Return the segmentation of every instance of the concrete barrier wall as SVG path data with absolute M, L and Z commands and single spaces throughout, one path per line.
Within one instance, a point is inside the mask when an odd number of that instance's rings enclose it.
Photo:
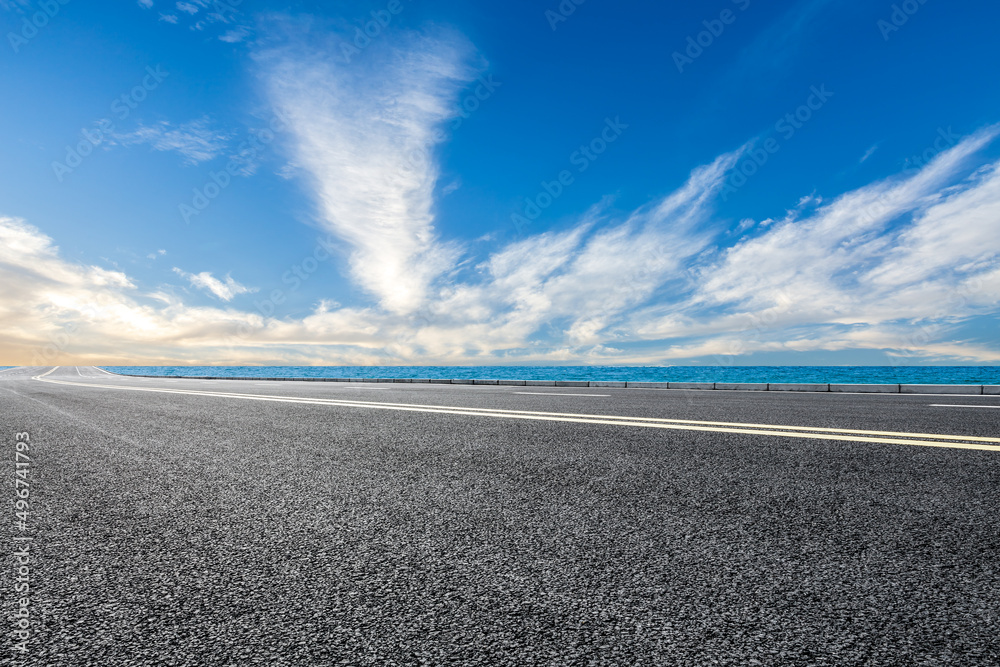
M 769 383 L 768 387 L 768 391 L 785 391 L 808 392 L 829 392 L 829 384 L 794 383 Z
M 474 385 L 585 388 L 589 387 L 694 390 L 825 392 L 852 393 L 950 394 L 957 395 L 1000 395 L 1000 385 L 982 385 L 851 384 L 795 383 L 711 383 L 675 382 L 587 381 L 523 380 L 399 378 L 277 378 L 243 377 L 191 376 L 125 375 L 108 372 L 113 375 L 144 378 L 171 379 L 270 381 L 342 382 L 381 383 L 408 383 Z
M 857 393 L 900 393 L 899 384 L 831 384 L 829 390 L 832 392 Z
M 715 389 L 720 390 L 747 391 L 768 391 L 768 383 L 715 383 Z
M 900 385 L 900 393 L 909 394 L 950 394 L 979 395 L 983 394 L 983 385 Z

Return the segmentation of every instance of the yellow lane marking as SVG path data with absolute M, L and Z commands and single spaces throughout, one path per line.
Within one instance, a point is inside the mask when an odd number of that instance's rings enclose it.
M 83 386 L 108 389 L 205 396 L 303 404 L 337 406 L 471 416 L 496 417 L 500 418 L 614 425 L 692 431 L 767 435 L 798 438 L 924 446 L 991 451 L 1000 451 L 1000 446 L 984 444 L 980 442 L 1000 442 L 1000 439 L 898 432 L 873 432 L 833 429 L 716 422 L 704 422 L 596 415 L 585 415 L 445 406 L 434 406 L 265 395 L 155 388 L 132 387 L 49 380 L 40 381 L 71 386 Z M 899 437 L 868 437 L 865 433 Z

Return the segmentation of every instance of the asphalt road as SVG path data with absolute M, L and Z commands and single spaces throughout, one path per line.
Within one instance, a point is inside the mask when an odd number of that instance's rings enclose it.
M 23 369 L 0 371 L 0 414 L 8 481 L 14 478 L 17 432 L 29 433 L 30 511 L 24 531 L 14 528 L 14 482 L 7 483 L 4 587 L 8 648 L 14 640 L 17 562 L 11 553 L 29 543 L 31 636 L 18 660 L 27 665 L 1000 665 L 1000 440 L 1000 397 L 709 392 L 667 390 L 123 379 L 89 368 Z

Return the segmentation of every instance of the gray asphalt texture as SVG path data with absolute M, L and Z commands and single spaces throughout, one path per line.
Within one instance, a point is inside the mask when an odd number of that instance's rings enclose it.
M 13 470 L 15 432 L 31 434 L 32 636 L 27 665 L 1000 665 L 1000 453 L 910 446 L 378 410 L 55 385 L 29 379 L 47 368 L 0 372 L 0 410 L 6 459 Z M 47 378 L 88 383 L 410 403 L 918 432 L 998 437 L 1000 409 L 932 408 L 931 403 L 1000 405 L 1000 397 L 865 395 L 540 388 L 532 395 L 520 387 L 118 379 L 91 368 L 64 367 Z M 14 608 L 10 527 L 2 582 L 6 611 Z

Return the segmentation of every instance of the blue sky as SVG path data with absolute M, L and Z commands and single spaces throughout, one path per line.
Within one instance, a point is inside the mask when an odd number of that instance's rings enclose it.
M 0 0 L 3 103 L 0 107 L 0 350 L 3 363 L 242 364 L 911 364 L 1000 362 L 1000 89 L 994 70 L 1000 9 L 995 3 L 724 0 L 694 3 L 572 1 L 469 3 L 400 0 L 373 2 L 116 2 Z

